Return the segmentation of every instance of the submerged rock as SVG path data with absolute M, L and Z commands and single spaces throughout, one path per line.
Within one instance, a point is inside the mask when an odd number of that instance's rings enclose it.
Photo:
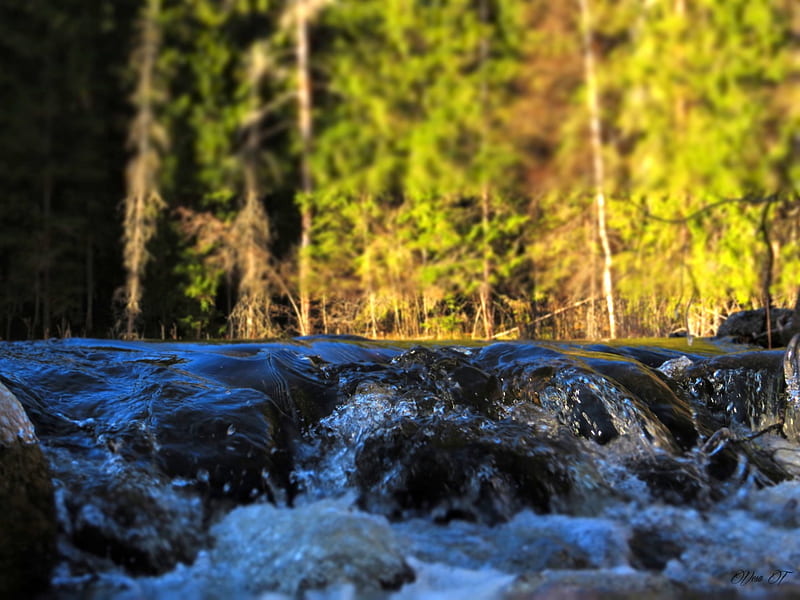
M 504 573 L 536 572 L 545 569 L 584 569 L 607 568 L 628 565 L 630 560 L 628 540 L 630 533 L 626 525 L 601 517 L 579 517 L 557 514 L 541 515 L 525 509 L 507 522 L 488 528 L 478 523 L 454 520 L 444 524 L 431 525 L 426 519 L 413 519 L 392 524 L 409 546 L 409 552 L 421 560 L 432 562 L 445 560 L 449 564 L 476 569 L 490 567 Z
M 531 427 L 510 421 L 495 422 L 465 412 L 461 417 L 401 419 L 368 438 L 356 457 L 355 483 L 360 491 L 360 505 L 368 510 L 397 518 L 426 515 L 438 520 L 457 518 L 493 523 L 506 520 L 523 508 L 530 508 L 543 513 L 570 508 L 577 485 L 575 474 L 581 463 L 574 445 L 562 438 L 534 437 Z
M 674 452 L 691 447 L 698 437 L 690 409 L 685 400 L 678 397 L 650 368 L 628 357 L 571 351 L 557 352 L 548 348 L 531 348 L 517 344 L 494 344 L 481 351 L 478 362 L 491 369 L 502 383 L 503 402 L 507 405 L 530 403 L 542 406 L 576 435 L 603 445 L 621 436 L 641 439 L 644 445 L 660 447 Z
M 106 437 L 121 441 L 118 451 L 132 461 L 146 455 L 167 475 L 189 479 L 212 496 L 228 498 L 241 502 L 251 501 L 262 493 L 272 496 L 284 494 L 289 487 L 290 455 L 286 440 L 286 424 L 282 427 L 278 412 L 270 397 L 251 389 L 214 387 L 206 388 L 184 383 L 180 385 L 162 384 L 139 421 L 133 422 L 118 433 L 110 432 Z
M 693 405 L 707 410 L 706 414 L 715 420 L 706 424 L 714 426 L 727 426 L 733 423 L 757 431 L 783 421 L 785 383 L 782 370 L 783 353 L 776 351 L 756 351 L 747 353 L 724 355 L 694 362 L 683 370 L 676 383 Z
M 49 578 L 55 557 L 56 524 L 52 485 L 48 468 L 31 423 L 17 398 L 0 382 L 0 597 L 7 598 L 23 597 L 49 587 Z

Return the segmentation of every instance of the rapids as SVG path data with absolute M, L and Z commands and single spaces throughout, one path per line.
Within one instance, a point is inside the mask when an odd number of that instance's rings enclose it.
M 458 344 L 377 342 L 347 337 L 318 337 L 276 342 L 226 344 L 133 342 L 79 339 L 0 343 L 0 381 L 17 397 L 33 423 L 52 474 L 59 528 L 58 561 L 48 598 L 420 598 L 536 598 L 582 589 L 602 594 L 627 593 L 667 598 L 705 593 L 747 597 L 791 596 L 800 589 L 800 446 L 783 429 L 788 406 L 798 403 L 797 348 L 784 365 L 785 351 L 756 350 L 715 340 L 658 339 L 599 344 L 524 342 Z

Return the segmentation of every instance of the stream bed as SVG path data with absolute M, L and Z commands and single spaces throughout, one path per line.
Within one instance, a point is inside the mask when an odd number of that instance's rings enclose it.
M 0 343 L 0 381 L 18 399 L 33 424 L 52 477 L 58 526 L 57 557 L 47 598 L 180 599 L 475 599 L 592 598 L 795 597 L 800 591 L 800 444 L 783 430 L 788 400 L 784 350 L 760 350 L 707 339 L 622 340 L 612 343 L 391 343 L 344 337 L 317 337 L 265 343 L 162 343 L 79 339 Z

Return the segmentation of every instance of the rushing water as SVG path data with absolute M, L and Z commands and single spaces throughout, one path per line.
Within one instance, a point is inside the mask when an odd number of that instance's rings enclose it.
M 378 343 L 359 339 L 318 337 L 285 342 L 234 344 L 148 343 L 84 340 L 0 344 L 0 380 L 18 397 L 34 424 L 53 475 L 60 532 L 52 595 L 59 598 L 453 598 L 545 598 L 576 589 L 614 590 L 665 598 L 701 592 L 761 597 L 798 590 L 800 582 L 800 458 L 800 447 L 781 433 L 787 398 L 782 351 L 757 351 L 706 340 L 650 340 L 609 345 L 523 342 L 462 345 Z

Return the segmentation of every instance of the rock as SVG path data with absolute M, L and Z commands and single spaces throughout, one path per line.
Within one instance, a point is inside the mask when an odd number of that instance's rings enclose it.
M 52 484 L 46 460 L 39 445 L 32 425 L 19 401 L 4 385 L 0 382 L 0 598 L 24 597 L 47 588 L 55 558 L 56 524 Z
M 713 429 L 735 423 L 746 426 L 753 431 L 759 431 L 783 421 L 784 404 L 781 399 L 785 387 L 782 369 L 782 355 L 774 350 L 721 355 L 688 364 L 673 374 L 672 381 L 682 396 L 686 397 L 694 408 L 702 407 L 708 411 L 708 415 L 700 415 L 700 420 Z M 706 416 L 713 418 L 715 422 L 708 420 Z
M 795 597 L 800 588 L 797 584 L 796 569 L 800 555 L 800 540 L 794 533 L 794 502 L 798 487 L 785 483 L 770 490 L 757 491 L 750 497 L 734 498 L 741 508 L 730 505 L 728 510 L 698 511 L 682 507 L 658 505 L 615 507 L 607 512 L 607 516 L 624 522 L 634 531 L 631 540 L 632 566 L 660 572 L 675 584 L 684 585 L 694 593 L 690 597 L 704 597 L 703 590 L 719 593 L 721 597 L 737 597 L 737 591 L 764 594 L 756 597 Z M 778 586 L 778 571 L 793 572 Z M 761 579 L 743 583 L 746 572 L 751 572 Z M 777 596 L 785 587 L 787 596 Z M 770 514 L 774 508 L 783 515 Z
M 796 334 L 790 341 L 784 356 L 783 366 L 787 397 L 784 418 L 783 431 L 787 438 L 794 442 L 800 441 L 800 334 Z
M 594 517 L 574 517 L 563 515 L 537 515 L 529 511 L 523 511 L 497 529 L 497 543 L 505 549 L 507 560 L 503 563 L 497 563 L 490 558 L 494 567 L 507 572 L 540 571 L 546 569 L 578 569 L 607 568 L 627 566 L 629 562 L 628 532 L 625 527 L 611 520 Z
M 494 422 L 479 416 L 465 413 L 451 418 L 403 418 L 368 437 L 356 457 L 355 481 L 360 491 L 359 505 L 369 511 L 384 514 L 394 519 L 428 515 L 439 521 L 457 518 L 492 524 L 506 520 L 525 507 L 543 513 L 565 509 L 580 500 L 576 472 L 581 461 L 574 443 L 565 437 L 534 437 L 536 431 L 525 424 L 508 421 Z
M 384 589 L 397 589 L 415 578 L 414 572 L 406 562 L 402 547 L 385 519 L 351 509 L 345 501 L 326 500 L 291 509 L 259 504 L 236 508 L 211 529 L 216 541 L 210 557 L 217 571 L 209 574 L 212 580 L 217 578 L 230 579 L 231 573 L 244 574 L 243 586 L 249 593 L 260 594 L 271 591 L 278 591 L 299 597 L 302 592 L 343 583 L 354 584 L 358 590 L 375 592 Z
M 98 461 L 99 451 L 91 460 L 62 448 L 48 449 L 55 479 L 64 493 L 56 494 L 64 533 L 75 547 L 88 554 L 84 559 L 90 564 L 110 561 L 133 574 L 157 574 L 173 568 L 180 562 L 190 563 L 206 541 L 203 504 L 202 497 L 189 486 L 173 486 L 152 468 L 127 462 L 121 456 L 108 454 L 105 461 Z
M 119 453 L 128 460 L 137 460 L 143 454 L 148 454 L 167 476 L 192 479 L 213 496 L 233 499 L 240 502 L 250 501 L 262 493 L 272 494 L 290 488 L 289 475 L 291 457 L 285 436 L 289 423 L 281 423 L 279 415 L 270 397 L 249 388 L 228 389 L 210 386 L 206 389 L 163 382 L 151 406 L 143 407 L 150 412 L 150 416 L 140 415 L 145 427 L 135 420 L 117 435 L 108 434 L 119 446 Z
M 776 347 L 786 346 L 794 333 L 800 329 L 800 324 L 795 316 L 798 311 L 784 308 L 770 308 L 770 331 L 768 337 L 766 311 L 763 307 L 758 309 L 741 311 L 730 314 L 719 328 L 715 337 L 719 338 L 728 337 L 737 343 L 753 344 L 765 347 L 769 346 Z
M 629 529 L 625 524 L 601 517 L 578 517 L 559 514 L 540 515 L 525 509 L 509 521 L 490 528 L 474 523 L 461 520 L 453 520 L 446 524 L 431 524 L 426 518 L 394 523 L 392 528 L 408 541 L 408 553 L 430 565 L 445 559 L 447 564 L 479 570 L 489 568 L 503 574 L 537 572 L 546 569 L 587 569 L 621 567 L 629 564 Z

